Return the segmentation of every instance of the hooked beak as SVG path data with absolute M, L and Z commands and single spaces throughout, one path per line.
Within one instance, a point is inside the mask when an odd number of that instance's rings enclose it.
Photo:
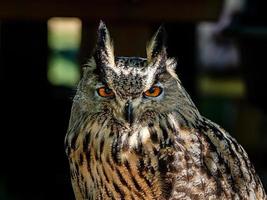
M 132 103 L 131 101 L 127 101 L 125 105 L 125 108 L 124 113 L 126 121 L 128 121 L 131 125 L 133 121 L 133 110 Z

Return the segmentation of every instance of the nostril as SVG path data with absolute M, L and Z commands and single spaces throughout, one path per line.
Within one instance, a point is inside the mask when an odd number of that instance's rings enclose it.
M 125 117 L 126 121 L 128 121 L 131 125 L 133 121 L 133 110 L 132 103 L 131 101 L 127 101 L 125 105 L 125 109 L 124 114 L 125 112 Z

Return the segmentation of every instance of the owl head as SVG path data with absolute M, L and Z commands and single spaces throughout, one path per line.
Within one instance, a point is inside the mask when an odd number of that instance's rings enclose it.
M 160 27 L 148 43 L 146 50 L 147 54 L 147 58 L 133 57 L 118 57 L 114 55 L 114 47 L 108 29 L 104 23 L 100 22 L 97 34 L 97 43 L 93 55 L 86 66 L 83 71 L 83 76 L 79 84 L 77 94 L 73 101 L 79 103 L 80 110 L 93 114 L 107 113 L 113 118 L 127 124 L 131 125 L 139 122 L 143 120 L 148 116 L 159 114 L 167 114 L 176 110 L 183 113 L 186 107 L 193 105 L 187 94 L 181 85 L 175 70 L 177 64 L 174 58 L 168 58 L 165 43 L 165 31 L 163 27 Z

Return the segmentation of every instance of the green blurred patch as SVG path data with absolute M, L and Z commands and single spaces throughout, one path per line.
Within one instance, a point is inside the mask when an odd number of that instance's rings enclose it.
M 81 40 L 81 20 L 77 18 L 52 18 L 48 20 L 48 45 L 51 49 L 58 50 L 79 49 Z
M 81 37 L 81 20 L 77 18 L 59 18 L 55 17 L 57 18 L 52 18 L 48 20 L 48 45 L 50 49 L 50 55 L 48 63 L 48 68 L 47 77 L 51 84 L 58 86 L 75 87 L 78 82 L 80 78 L 80 70 L 79 65 L 77 61 L 77 55 L 80 47 Z
M 48 75 L 48 80 L 54 85 L 60 86 L 61 85 L 69 87 L 71 87 L 75 86 L 78 82 L 80 78 L 80 73 L 79 68 L 76 63 L 68 59 L 58 55 L 59 56 L 54 56 L 49 60 Z
M 219 96 L 226 97 L 241 98 L 245 96 L 246 92 L 244 83 L 241 78 L 233 77 L 235 78 L 222 78 L 212 77 L 203 75 L 198 78 L 198 89 L 199 93 L 203 96 Z

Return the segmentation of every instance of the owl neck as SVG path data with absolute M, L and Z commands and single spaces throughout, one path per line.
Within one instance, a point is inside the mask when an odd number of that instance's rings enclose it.
M 181 126 L 187 128 L 194 128 L 202 121 L 202 117 L 200 113 L 195 105 L 189 95 L 183 87 L 181 85 L 181 94 L 178 99 L 178 105 L 172 112 L 176 119 L 180 125 Z

